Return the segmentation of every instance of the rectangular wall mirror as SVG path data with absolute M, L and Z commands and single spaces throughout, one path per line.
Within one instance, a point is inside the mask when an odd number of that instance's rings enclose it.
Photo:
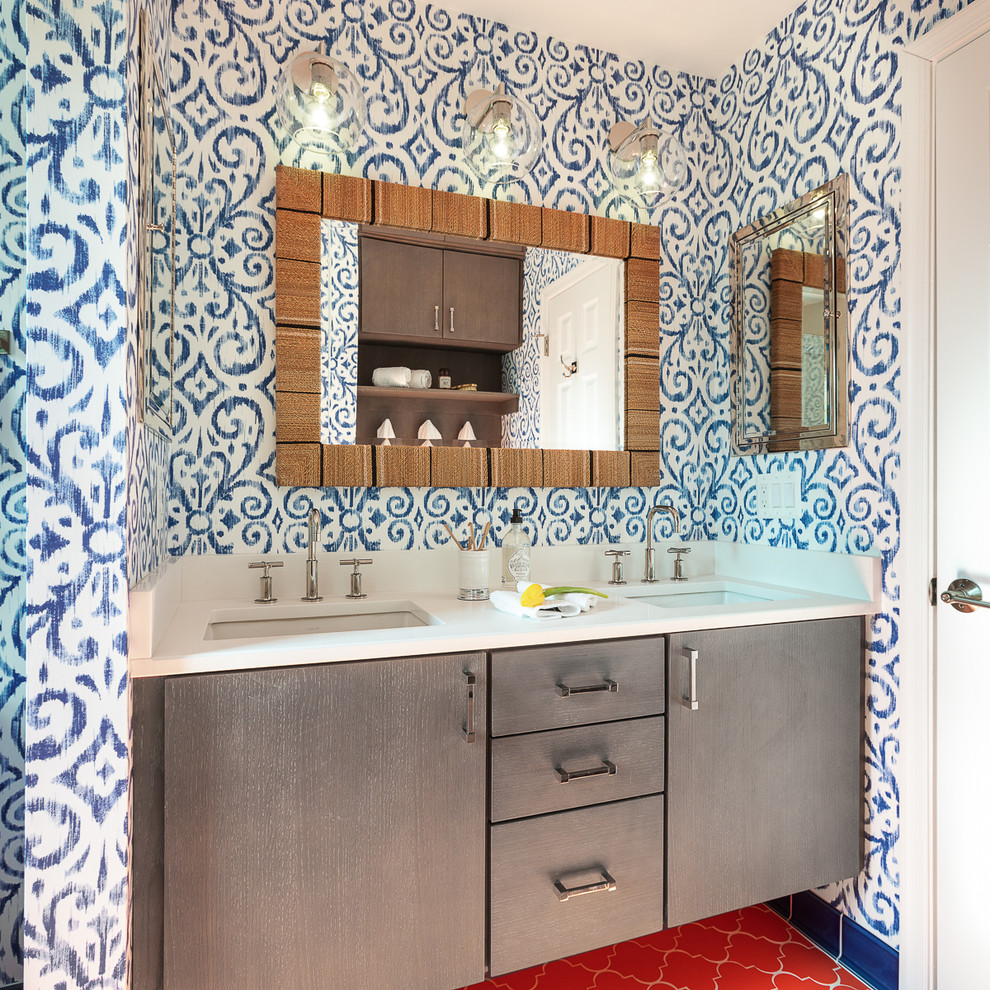
M 623 446 L 623 261 L 541 248 L 504 245 L 489 254 L 478 251 L 481 243 L 360 225 L 345 221 L 321 221 L 321 444 L 420 445 L 419 427 L 428 420 L 435 428 L 434 446 L 621 450 Z M 411 369 L 411 382 L 399 371 L 391 387 L 385 368 Z M 448 370 L 449 388 L 437 387 L 443 370 Z
M 651 485 L 659 483 L 659 231 L 651 226 L 463 195 L 278 166 L 277 181 L 276 262 L 276 472 L 278 484 L 530 486 Z M 450 371 L 451 389 L 438 389 L 441 369 Z M 421 374 L 406 383 L 404 370 L 428 373 L 429 388 Z M 394 368 L 403 381 L 390 382 L 382 370 Z
M 847 407 L 848 315 L 846 299 L 846 261 L 848 253 L 848 176 L 844 174 L 733 234 L 733 300 L 732 423 L 733 453 L 740 454 L 839 447 L 847 444 Z
M 140 22 L 140 47 L 141 103 L 139 127 L 139 205 L 143 234 L 138 276 L 139 296 L 139 386 L 143 391 L 144 423 L 168 439 L 172 437 L 173 322 L 175 285 L 175 180 L 176 174 L 175 147 L 168 115 L 168 104 L 150 44 L 146 10 L 142 10 Z

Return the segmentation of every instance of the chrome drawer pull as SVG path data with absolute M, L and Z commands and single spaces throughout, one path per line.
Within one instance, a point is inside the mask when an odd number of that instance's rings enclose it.
M 475 720 L 475 692 L 476 676 L 468 671 L 463 671 L 466 678 L 467 690 L 467 708 L 466 723 L 462 728 L 467 743 L 472 743 L 476 741 Z
M 565 888 L 559 879 L 554 882 L 554 887 L 558 900 L 563 902 L 572 897 L 601 892 L 614 892 L 616 888 L 616 881 L 603 869 L 601 871 L 602 881 L 583 886 L 572 888 Z
M 566 698 L 572 695 L 607 692 L 608 693 L 616 693 L 619 687 L 617 682 L 610 679 L 605 679 L 602 684 L 575 687 L 571 687 L 559 682 L 556 685 L 556 692 L 561 698 Z
M 697 672 L 698 650 L 691 648 L 687 648 L 684 653 L 689 662 L 689 694 L 681 697 L 681 704 L 693 712 L 699 710 L 699 704 L 697 692 Z
M 566 783 L 572 780 L 583 779 L 603 775 L 614 775 L 617 769 L 615 764 L 608 760 L 604 760 L 602 766 L 571 772 L 567 772 L 559 766 L 555 767 L 554 771 L 560 782 Z

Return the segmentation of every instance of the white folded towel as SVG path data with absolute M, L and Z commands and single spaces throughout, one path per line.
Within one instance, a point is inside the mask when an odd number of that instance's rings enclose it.
M 379 387 L 409 387 L 411 379 L 411 372 L 409 368 L 405 367 L 386 367 L 373 370 L 373 385 Z
M 545 602 L 541 605 L 528 607 L 522 606 L 519 593 L 502 590 L 491 591 L 490 601 L 499 610 L 518 617 L 527 617 L 539 620 L 556 619 L 574 616 L 580 614 L 582 610 L 579 605 L 560 598 L 556 598 Z
M 417 389 L 427 389 L 431 388 L 432 382 L 432 376 L 429 370 L 418 369 L 410 371 L 410 376 L 409 387 Z

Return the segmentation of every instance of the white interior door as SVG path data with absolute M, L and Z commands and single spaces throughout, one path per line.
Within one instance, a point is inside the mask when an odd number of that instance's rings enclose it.
M 551 449 L 619 450 L 618 390 L 616 368 L 621 307 L 618 303 L 618 263 L 602 260 L 585 262 L 547 287 L 544 294 L 541 318 L 543 332 L 549 333 L 549 354 L 541 369 L 541 446 Z
M 983 596 L 990 601 L 990 233 L 990 36 L 988 32 L 937 65 L 936 78 L 936 243 L 937 269 L 936 340 L 936 551 L 938 586 L 943 593 L 954 579 L 967 578 L 981 586 Z M 990 732 L 990 608 L 964 614 L 942 602 L 937 607 L 935 674 L 936 696 L 936 964 L 939 990 L 979 986 L 987 982 L 985 892 L 990 876 Z

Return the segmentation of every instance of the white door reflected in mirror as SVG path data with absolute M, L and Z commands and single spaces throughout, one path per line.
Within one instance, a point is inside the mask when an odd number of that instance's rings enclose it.
M 548 354 L 541 352 L 541 446 L 552 449 L 581 449 L 621 450 L 621 408 L 616 398 L 624 393 L 620 379 L 622 364 L 616 357 L 621 351 L 621 326 L 617 314 L 621 313 L 621 262 L 609 259 L 588 259 L 543 289 L 541 307 L 541 330 L 548 335 Z

